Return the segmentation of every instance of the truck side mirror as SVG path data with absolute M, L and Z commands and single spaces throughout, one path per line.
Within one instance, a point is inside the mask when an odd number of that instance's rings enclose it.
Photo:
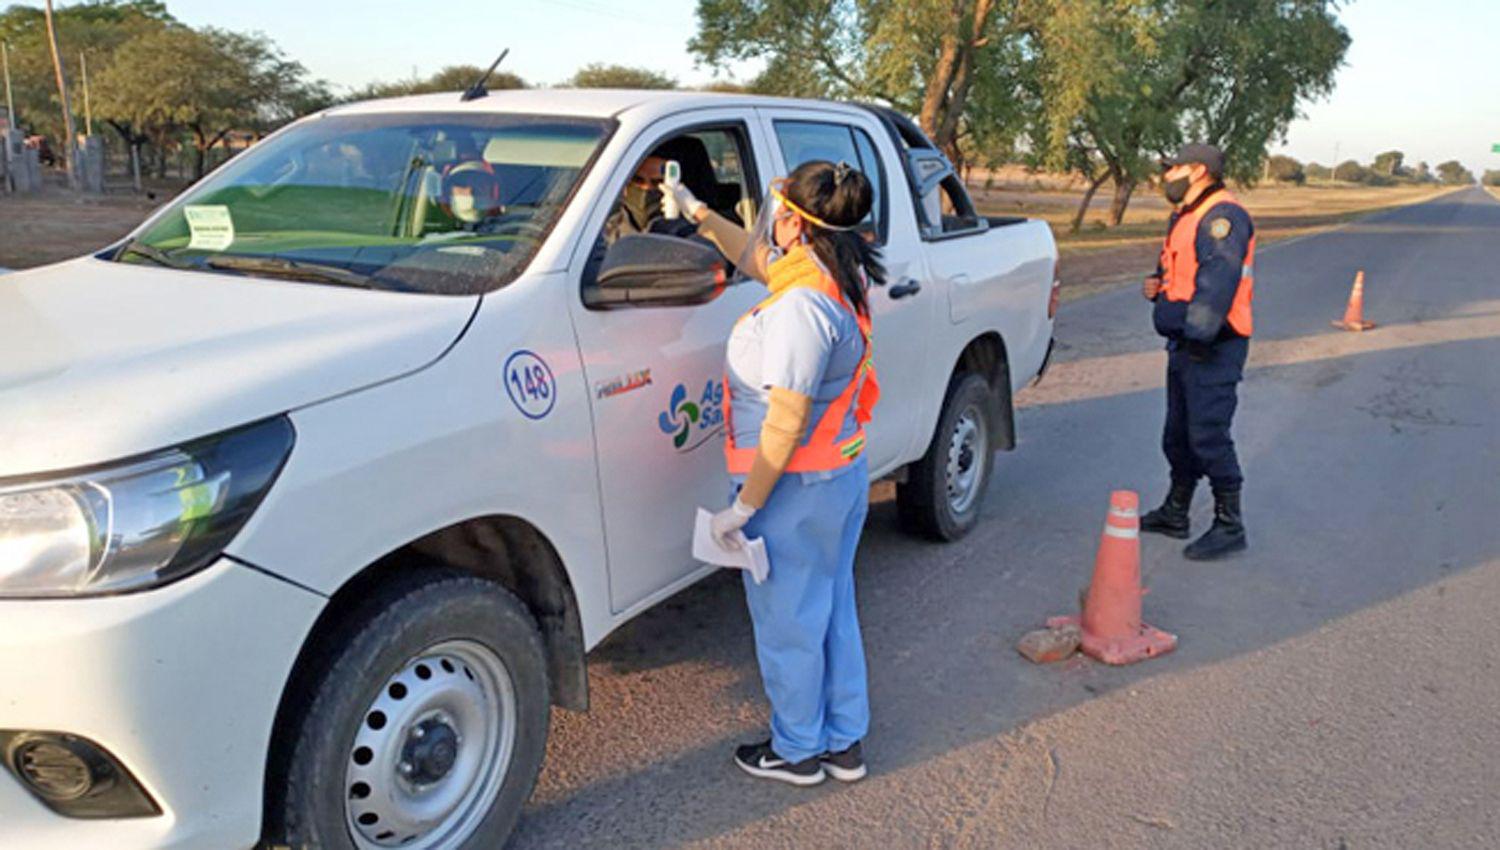
M 693 240 L 656 234 L 623 236 L 607 249 L 594 280 L 585 283 L 582 297 L 587 308 L 602 309 L 633 306 L 680 306 L 707 303 L 717 297 L 727 284 L 729 275 L 727 264 L 716 248 Z

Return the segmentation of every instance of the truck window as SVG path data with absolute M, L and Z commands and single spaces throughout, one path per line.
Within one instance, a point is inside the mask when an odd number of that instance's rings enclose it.
M 695 224 L 682 215 L 672 220 L 665 217 L 656 185 L 660 180 L 666 160 L 679 163 L 682 183 L 709 208 L 746 228 L 752 226 L 758 211 L 760 191 L 746 129 L 743 124 L 694 128 L 661 138 L 641 160 L 631 164 L 631 173 L 596 239 L 582 278 L 585 285 L 591 283 L 608 247 L 624 236 L 647 233 L 700 240 Z
M 872 140 L 863 130 L 845 124 L 788 120 L 774 121 L 778 140 L 787 168 L 791 170 L 808 161 L 823 160 L 835 163 L 844 161 L 861 170 L 871 182 L 875 195 L 871 213 L 860 229 L 873 235 L 878 244 L 884 244 L 888 234 L 885 173 Z
M 401 113 L 328 114 L 295 126 L 240 155 L 177 201 L 115 255 L 120 262 L 152 262 L 192 270 L 210 270 L 435 294 L 473 294 L 501 287 L 521 273 L 566 205 L 613 126 L 612 122 L 537 115 L 468 115 Z

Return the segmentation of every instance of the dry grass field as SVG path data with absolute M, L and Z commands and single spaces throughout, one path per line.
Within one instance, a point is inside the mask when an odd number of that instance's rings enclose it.
M 1137 278 L 1153 268 L 1169 209 L 1152 186 L 1139 188 L 1120 228 L 1105 227 L 1110 192 L 1107 185 L 1096 196 L 1079 233 L 1067 232 L 1082 191 L 1075 181 L 1049 175 L 1029 175 L 1019 169 L 1007 169 L 994 175 L 981 174 L 970 181 L 975 201 L 983 214 L 1022 215 L 1048 220 L 1057 235 L 1062 257 L 1059 273 L 1068 299 Z M 59 261 L 101 248 L 126 234 L 171 192 L 164 187 L 156 199 L 127 195 L 84 198 L 55 188 L 38 196 L 0 196 L 0 267 L 23 268 Z M 1326 228 L 1370 212 L 1419 200 L 1448 190 L 1444 187 L 1406 187 L 1374 188 L 1346 185 L 1318 185 L 1301 187 L 1267 187 L 1236 192 L 1256 219 L 1258 238 L 1261 244 Z
M 1170 209 L 1154 187 L 1144 185 L 1136 191 L 1121 227 L 1105 227 L 1111 191 L 1107 184 L 1097 193 L 1078 233 L 1068 231 L 1082 195 L 1082 185 L 1054 176 L 1032 176 L 1018 169 L 1007 169 L 993 175 L 984 174 L 971 180 L 971 192 L 982 214 L 1019 215 L 1045 219 L 1052 224 L 1059 243 L 1061 258 L 1059 276 L 1064 285 L 1064 298 L 1070 299 L 1141 277 L 1153 268 Z M 1399 206 L 1451 191 L 1453 187 L 1425 186 L 1369 187 L 1350 184 L 1316 184 L 1299 187 L 1277 185 L 1251 189 L 1231 187 L 1255 219 L 1259 245 L 1324 229 L 1379 210 Z

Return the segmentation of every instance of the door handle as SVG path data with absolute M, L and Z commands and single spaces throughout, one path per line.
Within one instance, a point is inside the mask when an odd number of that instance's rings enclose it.
M 921 289 L 921 285 L 918 281 L 909 278 L 892 287 L 889 291 L 889 294 L 892 299 L 901 299 L 919 293 Z

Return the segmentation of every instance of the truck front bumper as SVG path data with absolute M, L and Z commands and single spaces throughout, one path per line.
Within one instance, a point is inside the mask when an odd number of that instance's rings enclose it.
M 9 769 L 0 770 L 0 844 L 11 850 L 75 848 L 247 848 L 259 840 L 266 758 L 278 703 L 301 645 L 326 601 L 322 597 L 229 560 L 221 560 L 203 571 L 159 590 L 112 597 L 69 600 L 0 600 L 0 732 L 64 733 L 89 739 L 109 752 L 160 809 L 160 815 L 126 818 L 81 819 L 58 814 L 33 795 Z

